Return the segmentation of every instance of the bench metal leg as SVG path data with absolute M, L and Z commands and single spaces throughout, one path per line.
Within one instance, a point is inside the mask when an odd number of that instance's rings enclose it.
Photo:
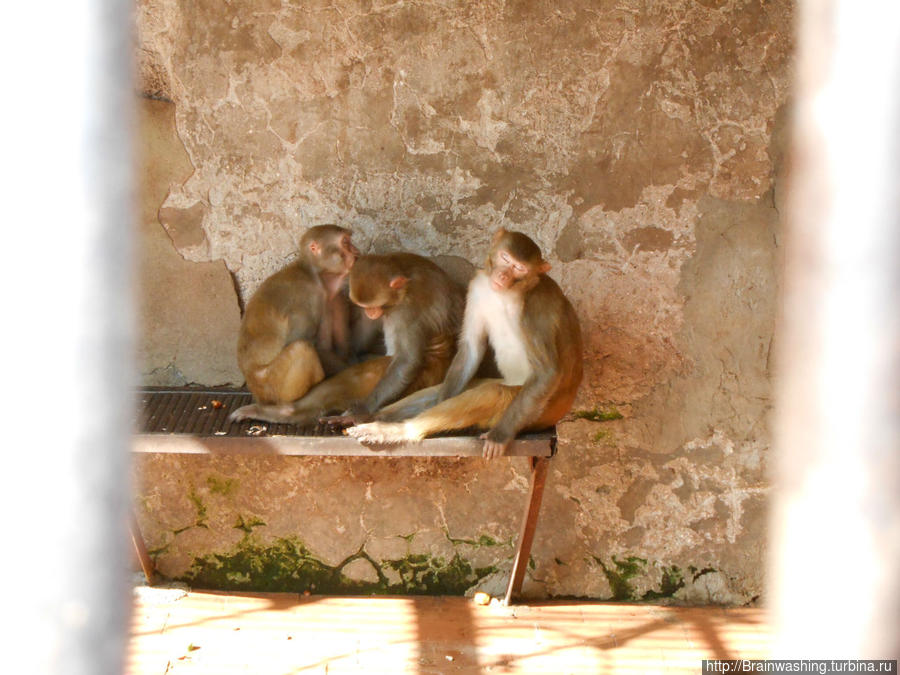
M 148 552 L 134 512 L 132 511 L 130 518 L 130 530 L 133 544 L 135 551 L 148 584 L 153 586 L 154 580 L 154 564 Z
M 503 604 L 508 605 L 512 603 L 514 596 L 518 595 L 521 589 L 527 567 L 543 495 L 549 463 L 549 457 L 531 457 L 532 470 L 529 501 L 525 510 L 518 540 L 517 548 L 507 591 Z

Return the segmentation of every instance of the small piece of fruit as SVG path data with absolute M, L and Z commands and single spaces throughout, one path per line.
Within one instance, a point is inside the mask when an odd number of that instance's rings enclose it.
M 475 604 L 485 606 L 489 604 L 491 600 L 491 596 L 487 593 L 483 592 L 476 592 L 473 599 Z

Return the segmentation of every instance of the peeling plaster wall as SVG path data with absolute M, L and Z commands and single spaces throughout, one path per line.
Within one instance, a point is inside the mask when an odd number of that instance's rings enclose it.
M 191 264 L 224 263 L 244 301 L 264 278 L 290 260 L 305 228 L 332 221 L 352 228 L 362 251 L 380 252 L 398 248 L 480 262 L 492 230 L 501 225 L 531 234 L 553 264 L 552 273 L 576 305 L 586 338 L 585 378 L 573 418 L 560 426 L 560 455 L 554 460 L 526 590 L 532 596 L 670 597 L 687 602 L 745 603 L 763 592 L 771 348 L 778 283 L 780 181 L 792 50 L 792 2 L 755 0 L 593 3 L 589 2 L 237 2 L 140 0 L 136 14 L 141 93 L 173 104 L 176 133 L 193 169 L 187 179 L 175 180 L 155 211 L 173 249 Z M 363 467 L 359 462 L 270 459 L 251 469 L 249 460 L 141 459 L 137 476 L 140 517 L 163 570 L 173 576 L 196 576 L 200 560 L 216 554 L 234 562 L 238 550 L 293 540 L 334 579 L 346 572 L 422 554 L 439 566 L 457 558 L 472 562 L 468 582 L 489 583 L 476 569 L 508 570 L 512 551 L 499 546 L 461 548 L 455 541 L 505 541 L 514 535 L 526 484 L 521 468 L 409 461 Z M 227 497 L 212 490 L 209 477 L 241 485 Z M 311 520 L 286 521 L 276 514 L 296 508 Z M 210 347 L 233 355 L 234 341 L 223 337 Z M 591 421 L 594 408 L 620 419 Z M 448 536 L 444 518 L 456 521 Z M 340 553 L 330 549 L 346 535 Z
M 136 357 L 144 385 L 181 385 L 191 383 L 220 384 L 244 380 L 233 353 L 240 321 L 240 311 L 231 276 L 222 261 L 190 262 L 180 256 L 159 220 L 160 206 L 172 187 L 189 178 L 193 170 L 175 129 L 175 107 L 172 103 L 144 98 L 137 105 L 140 138 L 138 158 L 139 204 L 137 299 L 140 328 Z

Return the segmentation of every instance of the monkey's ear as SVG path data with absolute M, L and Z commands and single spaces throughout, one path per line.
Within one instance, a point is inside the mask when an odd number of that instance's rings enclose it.
M 496 246 L 496 245 L 502 238 L 508 234 L 508 232 L 505 228 L 501 227 L 495 232 L 492 241 L 492 246 Z
M 309 251 L 314 255 L 318 256 L 321 252 L 321 248 L 320 244 L 316 241 L 311 241 L 309 244 Z
M 408 282 L 409 278 L 402 276 L 395 276 L 390 280 L 389 285 L 391 289 L 398 290 L 404 288 Z
M 539 264 L 537 270 L 538 274 L 546 274 L 552 267 L 551 263 L 543 260 Z

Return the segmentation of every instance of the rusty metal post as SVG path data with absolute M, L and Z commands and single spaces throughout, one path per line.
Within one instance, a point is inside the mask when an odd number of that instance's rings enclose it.
M 130 517 L 130 531 L 135 553 L 139 561 L 142 570 L 149 585 L 153 585 L 154 581 L 155 566 L 147 550 L 145 542 L 136 517 L 133 510 Z
M 532 466 L 531 481 L 528 502 L 525 509 L 518 539 L 517 547 L 509 583 L 503 604 L 508 605 L 512 603 L 514 597 L 520 593 L 528 563 L 538 519 L 550 459 L 546 457 L 531 457 Z

